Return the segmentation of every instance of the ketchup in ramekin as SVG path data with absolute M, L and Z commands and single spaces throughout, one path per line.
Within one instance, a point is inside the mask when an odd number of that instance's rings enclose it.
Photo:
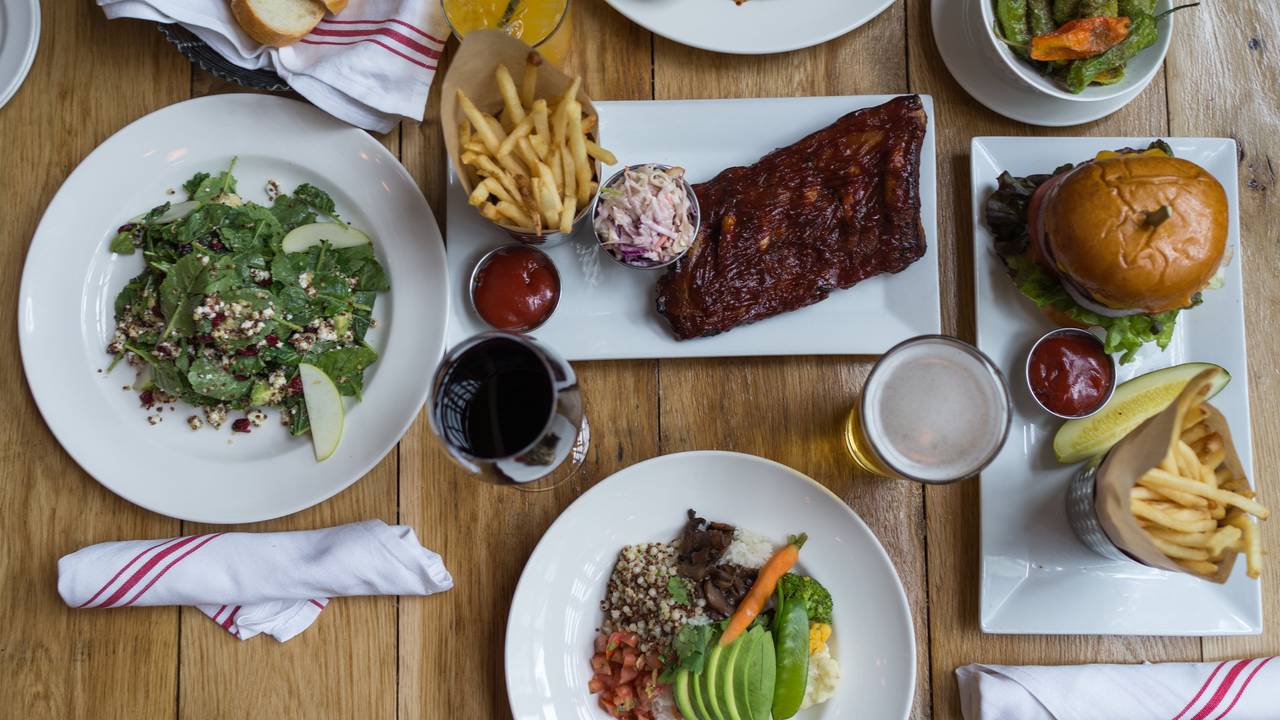
M 560 278 L 551 258 L 538 249 L 525 245 L 506 245 L 489 252 L 478 263 L 472 277 L 471 296 L 474 308 L 485 322 L 496 329 L 517 332 L 528 332 L 542 325 L 554 312 L 560 296 Z
M 1115 386 L 1115 360 L 1107 353 L 1101 340 L 1088 331 L 1066 328 L 1046 334 L 1034 345 L 1027 361 L 1026 374 L 1028 385 L 1037 402 L 1047 411 L 1056 416 L 1070 419 L 1088 416 L 1101 408 L 1111 396 Z

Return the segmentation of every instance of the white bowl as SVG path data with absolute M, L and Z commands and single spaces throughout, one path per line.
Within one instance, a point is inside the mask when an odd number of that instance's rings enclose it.
M 1071 93 L 1055 79 L 1040 74 L 1032 64 L 1015 54 L 998 32 L 995 14 L 995 0 L 968 0 L 979 5 L 986 35 L 994 50 L 1008 70 L 1021 83 L 1049 96 L 1077 102 L 1092 102 L 1112 99 L 1134 91 L 1149 84 L 1163 64 L 1171 42 L 1173 15 L 1166 16 L 1159 21 L 1157 39 L 1154 45 L 1142 51 L 1128 63 L 1125 77 L 1120 82 L 1110 85 L 1091 85 L 1079 94 Z M 1160 0 L 1156 7 L 1157 14 L 1169 10 L 1172 6 L 1171 0 Z

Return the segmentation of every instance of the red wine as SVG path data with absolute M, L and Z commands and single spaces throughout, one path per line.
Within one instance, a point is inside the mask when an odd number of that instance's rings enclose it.
M 438 422 L 446 440 L 464 453 L 480 459 L 499 459 L 521 452 L 538 440 L 546 429 L 554 409 L 555 394 L 549 369 L 540 356 L 520 343 L 508 338 L 496 337 L 481 342 L 463 352 L 446 372 L 438 386 L 435 402 Z

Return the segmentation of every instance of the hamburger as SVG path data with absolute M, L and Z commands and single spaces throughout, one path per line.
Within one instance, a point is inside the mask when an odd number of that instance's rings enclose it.
M 1105 152 L 1089 162 L 1061 168 L 1051 174 L 1017 178 L 1005 172 L 987 203 L 987 222 L 996 237 L 996 249 L 1018 289 L 1058 325 L 1105 329 L 1107 351 L 1124 353 L 1121 362 L 1130 362 L 1145 343 L 1154 342 L 1162 349 L 1170 342 L 1177 314 L 1200 303 L 1201 291 L 1215 284 L 1226 250 L 1229 223 L 1226 192 L 1217 180 L 1197 164 L 1173 157 L 1167 145 L 1159 142 L 1144 151 Z

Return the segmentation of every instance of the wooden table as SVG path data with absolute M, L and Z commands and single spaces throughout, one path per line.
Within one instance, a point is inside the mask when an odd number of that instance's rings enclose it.
M 608 362 L 578 364 L 595 434 L 585 473 L 577 483 L 534 496 L 472 482 L 446 460 L 421 417 L 392 454 L 355 486 L 318 507 L 247 530 L 301 529 L 374 518 L 413 525 L 425 544 L 443 553 L 458 583 L 448 594 L 429 598 L 361 598 L 336 601 L 311 630 L 282 646 L 269 639 L 235 641 L 191 608 L 155 608 L 97 612 L 67 610 L 55 593 L 55 559 L 95 541 L 194 534 L 204 528 L 151 514 L 118 498 L 83 473 L 59 446 L 36 411 L 22 374 L 16 340 L 18 283 L 28 242 L 50 198 L 77 163 L 110 134 L 145 113 L 194 96 L 235 90 L 192 68 L 148 23 L 106 20 L 90 1 L 45 1 L 41 48 L 25 87 L 0 113 L 0 288 L 0 327 L 6 328 L 0 391 L 10 402 L 0 428 L 0 715 L 29 718 L 508 718 L 501 658 L 508 602 L 527 556 L 551 520 L 587 486 L 630 464 L 664 453 L 709 448 L 738 450 L 779 460 L 821 481 L 845 499 L 871 526 L 892 556 L 913 608 L 920 666 L 913 717 L 959 718 L 953 668 L 969 662 L 1042 663 L 1181 661 L 1280 653 L 1280 601 L 1267 577 L 1267 634 L 1239 639 L 987 636 L 977 626 L 978 507 L 976 483 L 934 488 L 872 479 L 853 470 L 841 448 L 838 424 L 869 367 L 869 358 L 829 357 Z M 1273 331 L 1280 326 L 1280 223 L 1268 215 L 1280 162 L 1280 5 L 1214 2 L 1181 15 L 1165 71 L 1126 109 L 1096 124 L 1063 130 L 1034 128 L 1004 119 L 979 106 L 954 83 L 934 49 L 927 0 L 899 2 L 867 26 L 815 49 L 761 58 L 708 54 L 653 37 L 596 0 L 578 0 L 574 10 L 571 64 L 596 99 L 651 99 L 916 92 L 933 94 L 937 111 L 943 320 L 945 331 L 973 338 L 968 149 L 974 135 L 1162 135 L 1235 137 L 1240 143 L 1242 229 L 1257 479 L 1271 498 L 1279 492 L 1280 368 Z M 404 123 L 383 140 L 418 180 L 444 223 L 442 138 L 433 95 L 426 123 Z M 1270 547 L 1280 548 L 1280 535 L 1271 527 Z

